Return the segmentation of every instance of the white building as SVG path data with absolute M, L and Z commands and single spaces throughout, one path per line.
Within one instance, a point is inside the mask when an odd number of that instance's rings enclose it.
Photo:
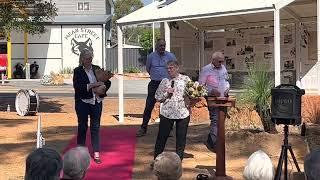
M 35 60 L 39 66 L 39 74 L 41 78 L 43 75 L 48 74 L 52 71 L 56 73 L 65 68 L 72 68 L 78 66 L 79 52 L 84 48 L 92 49 L 94 53 L 93 63 L 98 65 L 104 68 L 105 52 L 106 43 L 111 37 L 110 32 L 111 24 L 111 20 L 113 12 L 113 0 L 93 0 L 89 1 L 69 0 L 52 0 L 55 2 L 58 9 L 58 15 L 53 22 L 48 22 L 46 26 L 47 31 L 43 34 L 37 35 L 28 35 L 27 38 L 28 45 L 27 58 L 28 63 L 32 64 Z M 7 61 L 11 63 L 11 74 L 15 71 L 14 66 L 19 62 L 25 65 L 24 40 L 24 33 L 11 32 L 11 58 Z

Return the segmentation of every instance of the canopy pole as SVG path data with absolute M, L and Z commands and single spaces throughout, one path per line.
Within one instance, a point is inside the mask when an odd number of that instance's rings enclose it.
M 274 57 L 275 65 L 274 63 L 275 70 L 274 68 L 275 74 L 275 86 L 277 86 L 281 84 L 281 67 L 280 50 L 280 9 L 275 9 L 274 12 Z
M 205 53 L 204 50 L 204 31 L 202 30 L 200 30 L 200 50 L 201 62 L 200 60 L 201 66 L 200 64 L 201 67 L 205 65 L 204 54 Z
M 122 27 L 118 25 L 117 24 L 117 29 L 118 47 L 118 74 L 123 74 L 123 36 Z M 118 76 L 118 85 L 119 103 L 119 121 L 120 123 L 124 123 L 124 100 L 123 83 L 123 76 L 119 75 L 121 76 Z
M 317 62 L 320 63 L 320 0 L 317 0 Z
M 166 22 L 168 21 L 164 22 L 165 35 L 166 47 L 166 51 L 169 51 L 169 53 L 171 48 L 170 33 L 170 28 L 168 22 Z

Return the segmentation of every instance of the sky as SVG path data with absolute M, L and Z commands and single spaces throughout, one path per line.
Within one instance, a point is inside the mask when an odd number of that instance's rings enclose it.
M 143 5 L 148 5 L 148 4 L 152 3 L 153 0 L 143 0 L 141 1 L 145 4 Z

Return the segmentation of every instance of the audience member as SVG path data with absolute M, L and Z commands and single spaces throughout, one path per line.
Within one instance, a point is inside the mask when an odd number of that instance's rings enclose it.
M 74 180 L 80 180 L 84 178 L 87 170 L 89 168 L 90 162 L 90 155 L 88 151 L 88 148 L 83 146 L 78 146 L 67 151 L 64 156 L 63 159 L 63 180 L 69 180 L 67 179 Z
M 319 180 L 320 176 L 320 150 L 316 150 L 318 151 L 313 151 L 306 156 L 304 162 L 304 169 L 307 180 Z
M 26 160 L 25 180 L 59 180 L 60 172 L 62 168 L 62 160 L 59 154 L 59 153 L 52 149 L 46 148 L 40 148 L 35 150 L 29 154 Z
M 274 168 L 271 160 L 267 154 L 260 150 L 255 152 L 249 157 L 249 158 L 246 164 L 243 174 L 244 179 L 247 180 L 273 180 L 274 176 Z
M 158 180 L 179 180 L 182 175 L 182 165 L 180 157 L 174 152 L 164 152 L 160 154 L 159 154 L 154 161 L 153 172 L 155 176 L 156 176 Z

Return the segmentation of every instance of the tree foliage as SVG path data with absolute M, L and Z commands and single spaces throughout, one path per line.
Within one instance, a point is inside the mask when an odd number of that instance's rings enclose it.
M 30 34 L 37 34 L 45 32 L 44 22 L 52 20 L 57 14 L 57 9 L 55 3 L 43 0 L 7 0 L 4 2 L 0 2 L 0 28 L 6 32 L 10 32 L 13 30 L 20 31 L 24 31 Z
M 114 5 L 114 9 L 113 24 L 115 24 L 115 21 L 133 12 L 142 7 L 143 7 L 143 2 L 142 4 L 141 0 L 116 0 Z
M 133 12 L 142 7 L 143 7 L 143 2 L 142 4 L 141 0 L 116 0 L 114 6 L 114 15 L 112 19 L 112 37 L 115 41 L 117 38 L 116 20 L 117 20 Z M 126 28 L 122 31 L 124 31 L 124 37 L 127 39 L 129 39 L 135 36 L 134 34 L 137 34 L 135 29 L 134 28 Z
M 141 47 L 146 51 L 148 51 L 153 48 L 153 44 L 152 39 L 153 41 L 153 36 L 152 29 L 144 29 L 141 34 L 141 37 L 139 42 Z M 155 29 L 155 40 L 159 38 L 160 36 L 160 31 L 159 29 Z

